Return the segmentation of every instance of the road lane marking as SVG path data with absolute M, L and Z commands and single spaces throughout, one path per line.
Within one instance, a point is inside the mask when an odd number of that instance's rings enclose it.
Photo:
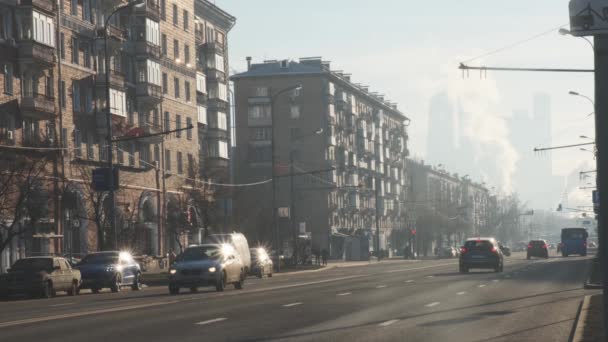
M 505 275 L 505 278 L 511 278 L 511 275 Z
M 399 321 L 395 319 L 396 320 L 390 320 L 379 324 L 379 326 L 385 327 L 393 324 Z
M 436 306 L 440 304 L 440 302 L 433 302 L 431 303 L 430 303 L 426 305 L 424 306 L 426 307 L 430 307 L 428 308 Z
M 467 293 L 464 291 L 460 292 L 458 292 L 457 295 L 463 295 Z
M 223 321 L 227 319 L 228 318 L 215 318 L 217 319 L 213 319 L 196 323 L 194 324 L 199 325 L 205 325 L 214 323 Z
M 292 303 L 283 305 L 283 307 L 290 307 L 297 306 L 303 304 L 300 302 L 294 302 L 296 303 Z
M 486 284 L 481 284 L 477 286 L 480 288 L 482 288 L 486 286 Z
M 388 286 L 386 285 L 379 285 L 375 287 L 378 289 L 385 288 Z
M 166 301 L 162 302 L 127 306 L 96 310 L 77 312 L 58 315 L 25 319 L 14 321 L 0 322 L 0 328 L 7 327 L 50 321 L 59 320 L 69 318 L 88 316 L 98 314 L 110 313 L 117 312 L 147 308 L 161 306 L 178 303 L 180 302 L 176 300 L 174 301 Z
M 71 305 L 76 304 L 73 302 L 69 302 L 71 303 L 67 303 L 57 304 L 49 305 L 49 307 L 57 307 Z
M 497 279 L 493 279 L 495 280 L 492 280 L 492 282 L 498 282 L 501 280 Z
M 414 282 L 414 280 L 407 280 L 403 283 L 410 283 Z
M 385 273 L 393 273 L 410 271 L 426 269 L 452 265 L 457 265 L 456 261 L 452 263 L 447 263 L 429 266 L 413 268 L 406 268 L 402 269 L 392 270 L 385 271 Z
M 426 277 L 428 278 L 434 278 L 434 276 L 433 275 L 429 275 L 429 276 Z
M 341 293 L 336 296 L 347 296 L 353 294 L 350 292 L 344 292 L 346 293 Z

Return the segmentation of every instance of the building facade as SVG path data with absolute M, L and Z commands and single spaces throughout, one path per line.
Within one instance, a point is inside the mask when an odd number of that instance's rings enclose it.
M 209 2 L 198 0 L 145 0 L 141 5 L 120 8 L 108 21 L 109 14 L 128 3 L 118 0 L 103 1 L 85 0 L 10 0 L 0 2 L 1 81 L 3 89 L 0 95 L 0 152 L 3 158 L 17 158 L 33 151 L 52 159 L 48 172 L 45 191 L 49 193 L 50 209 L 41 222 L 47 222 L 46 227 L 32 227 L 25 236 L 12 242 L 3 255 L 3 266 L 20 256 L 51 253 L 80 255 L 104 248 L 128 246 L 138 253 L 160 255 L 185 243 L 188 236 L 195 241 L 201 228 L 200 210 L 184 197 L 187 189 L 196 187 L 206 179 L 209 167 L 217 167 L 201 151 L 208 151 L 210 145 L 218 145 L 217 136 L 229 131 L 229 124 L 212 126 L 201 113 L 199 104 L 208 105 L 215 98 L 207 96 L 207 88 L 221 94 L 220 86 L 210 86 L 207 75 L 213 70 L 199 67 L 209 45 L 215 45 L 219 51 L 227 46 L 227 34 L 236 19 Z M 113 161 L 119 169 L 120 190 L 116 192 L 117 232 L 109 230 L 109 200 L 106 193 L 97 193 L 92 188 L 92 170 L 106 166 L 108 158 L 106 112 L 110 107 L 112 136 L 120 140 L 114 143 Z M 171 222 L 171 208 L 184 208 L 189 212 L 187 228 L 177 233 Z M 223 97 L 215 102 L 228 107 L 227 98 Z M 223 63 L 226 71 L 228 57 L 224 54 Z
M 363 86 L 352 83 L 349 75 L 331 70 L 329 63 L 317 58 L 303 58 L 298 61 L 270 61 L 250 65 L 247 71 L 234 76 L 236 112 L 236 183 L 254 183 L 272 179 L 272 141 L 274 132 L 274 163 L 276 178 L 276 199 L 278 215 L 278 235 L 280 248 L 288 255 L 294 247 L 295 236 L 309 239 L 313 250 L 327 250 L 332 257 L 349 257 L 353 253 L 360 255 L 375 250 L 378 242 L 381 250 L 397 248 L 391 245 L 391 234 L 405 227 L 406 170 L 405 159 L 408 154 L 406 125 L 410 121 L 396 106 Z M 258 186 L 255 190 L 243 190 L 234 194 L 236 222 L 253 240 L 269 244 L 276 240 L 277 232 L 273 224 L 272 183 L 268 182 Z M 281 90 L 301 84 L 299 91 L 285 93 Z M 352 241 L 361 248 L 350 247 Z

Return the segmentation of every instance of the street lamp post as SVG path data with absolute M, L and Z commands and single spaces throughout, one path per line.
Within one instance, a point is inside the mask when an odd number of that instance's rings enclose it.
M 276 196 L 276 181 L 275 158 L 275 126 L 276 122 L 275 103 L 279 95 L 292 91 L 299 91 L 302 87 L 301 83 L 296 85 L 290 86 L 280 90 L 270 96 L 271 106 L 271 155 L 271 159 L 272 197 L 273 225 L 275 238 L 274 245 L 275 250 L 278 254 L 280 251 L 280 237 L 277 217 Z M 280 258 L 279 260 L 279 270 L 280 268 Z
M 110 221 L 113 234 L 114 244 L 114 249 L 118 248 L 116 213 L 115 191 L 116 187 L 113 170 L 113 164 L 112 123 L 110 101 L 110 85 L 108 41 L 108 23 L 115 14 L 124 9 L 144 6 L 146 2 L 131 2 L 117 8 L 106 18 L 103 29 L 104 33 L 104 64 L 106 88 L 106 120 L 107 130 L 106 134 L 107 146 L 107 160 L 110 188 L 109 192 L 110 208 Z

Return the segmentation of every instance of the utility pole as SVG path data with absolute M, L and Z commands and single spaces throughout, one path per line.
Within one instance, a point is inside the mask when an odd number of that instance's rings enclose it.
M 294 178 L 294 156 L 295 150 L 291 149 L 289 154 L 290 172 L 290 201 L 291 199 L 290 208 L 290 214 L 294 246 L 293 244 L 294 251 L 293 255 L 294 261 L 294 265 L 297 266 L 298 264 L 298 235 L 299 237 L 298 230 L 296 224 L 295 207 L 296 209 L 295 201 Z
M 380 182 L 381 180 L 379 176 L 376 177 L 375 196 L 375 203 L 376 211 L 375 215 L 376 237 L 376 254 L 378 262 L 380 261 L 380 195 Z

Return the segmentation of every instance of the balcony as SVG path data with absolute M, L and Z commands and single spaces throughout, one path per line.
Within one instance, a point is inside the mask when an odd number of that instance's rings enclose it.
M 211 81 L 214 81 L 224 83 L 226 82 L 226 75 L 223 71 L 219 70 L 214 67 L 208 67 L 206 71 L 207 79 Z
M 227 130 L 224 130 L 210 125 L 207 127 L 206 134 L 206 138 L 223 140 L 227 140 L 229 139 L 229 135 Z
M 211 111 L 218 111 L 227 112 L 228 110 L 228 103 L 225 101 L 219 98 L 215 97 L 216 98 L 209 98 L 208 101 L 208 109 Z
M 108 24 L 107 30 L 108 38 L 112 38 L 114 40 L 118 40 L 119 42 L 123 42 L 127 40 L 128 37 L 127 30 L 125 29 L 112 24 Z M 104 33 L 104 28 L 99 28 L 98 33 L 102 38 Z
M 37 65 L 41 67 L 46 68 L 52 67 L 55 63 L 55 52 L 54 48 L 40 43 L 33 40 L 21 40 L 18 45 L 18 57 L 21 64 Z
M 41 94 L 33 94 L 25 96 L 21 99 L 20 111 L 21 109 L 21 114 L 25 117 L 37 120 L 48 120 L 52 119 L 55 114 L 55 101 L 53 97 L 48 96 Z
M 143 8 L 134 7 L 133 13 L 136 15 L 142 15 L 147 17 L 156 21 L 160 21 L 160 9 L 159 5 L 157 1 L 149 0 L 147 1 L 146 2 L 146 6 L 142 7 Z
M 203 105 L 207 104 L 208 98 L 207 94 L 202 93 L 198 92 L 196 94 L 197 104 L 199 104 Z
M 224 54 L 224 50 L 225 48 L 223 44 L 216 42 L 210 42 L 206 43 L 202 43 L 202 49 L 205 54 L 218 54 L 223 56 Z
M 110 87 L 117 89 L 123 90 L 125 87 L 125 76 L 122 72 L 114 70 L 110 70 L 109 77 L 109 81 Z M 96 82 L 99 87 L 106 88 L 106 77 L 105 73 L 101 73 L 97 75 Z
M 227 159 L 222 158 L 218 157 L 208 157 L 206 161 L 206 167 L 209 169 L 215 169 L 213 170 L 222 169 L 228 169 L 229 165 L 229 160 Z
M 160 134 L 163 132 L 161 125 L 156 125 L 152 123 L 144 123 L 143 127 L 138 127 L 133 129 L 132 131 L 138 131 L 140 138 L 137 140 L 144 143 L 153 144 L 157 144 L 161 143 L 163 139 L 163 135 Z
M 55 14 L 57 8 L 55 2 L 51 0 L 19 0 L 18 2 L 18 6 L 24 8 L 28 8 L 32 7 L 51 14 Z
M 37 134 L 25 134 L 27 135 L 23 135 L 23 146 L 26 147 L 32 147 L 47 148 L 52 147 L 52 143 L 50 139 L 46 137 L 41 136 Z
M 159 60 L 161 56 L 161 47 L 144 40 L 135 41 L 134 48 L 134 52 L 137 58 L 138 57 L 146 58 L 150 57 Z
M 162 93 L 161 86 L 154 84 L 146 82 L 139 82 L 136 87 L 136 94 L 138 101 L 145 105 L 156 105 L 162 101 Z

